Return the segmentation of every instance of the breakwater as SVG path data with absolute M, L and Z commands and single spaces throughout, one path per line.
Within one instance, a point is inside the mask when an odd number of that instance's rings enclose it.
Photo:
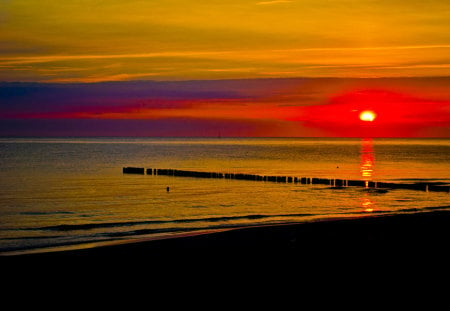
M 306 185 L 327 185 L 336 189 L 341 189 L 347 187 L 362 187 L 371 189 L 375 189 L 380 192 L 395 189 L 404 189 L 424 191 L 450 192 L 450 186 L 444 183 L 432 182 L 398 183 L 361 180 L 354 180 L 331 178 L 299 177 L 295 176 L 272 176 L 252 174 L 235 173 L 213 172 L 197 171 L 173 169 L 142 168 L 136 167 L 123 167 L 123 174 L 130 174 L 153 175 L 181 177 L 202 178 L 243 180 L 264 182 L 285 183 L 290 183 Z

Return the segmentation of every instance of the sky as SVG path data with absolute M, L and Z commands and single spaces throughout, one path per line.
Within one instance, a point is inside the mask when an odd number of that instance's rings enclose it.
M 228 136 L 297 136 L 450 137 L 450 2 L 445 0 L 262 0 L 159 0 L 152 1 L 82 0 L 0 0 L 0 135 L 84 136 L 214 136 L 218 134 Z M 373 111 L 375 117 L 372 122 L 360 120 L 359 115 L 366 110 Z

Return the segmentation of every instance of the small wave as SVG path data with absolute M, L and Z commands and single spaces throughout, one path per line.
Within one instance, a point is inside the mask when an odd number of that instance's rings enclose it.
M 396 211 L 398 212 L 402 212 L 400 213 L 407 212 L 417 212 L 423 210 L 423 208 L 406 208 L 404 209 L 400 209 Z
M 121 237 L 138 236 L 163 233 L 178 233 L 198 231 L 207 230 L 230 229 L 237 228 L 243 228 L 254 227 L 262 224 L 260 223 L 230 223 L 226 224 L 222 223 L 221 224 L 217 224 L 199 227 L 179 227 L 157 228 L 150 228 L 134 230 L 118 232 L 103 233 L 100 235 L 115 238 Z M 274 222 L 269 224 L 283 223 L 287 223 L 285 222 Z M 268 223 L 263 223 L 264 224 Z
M 364 188 L 359 190 L 362 192 L 364 192 L 376 195 L 379 194 L 385 194 L 389 192 L 390 190 L 394 190 L 393 189 L 379 188 Z
M 74 212 L 66 211 L 30 211 L 26 212 L 21 212 L 18 214 L 23 215 L 34 215 L 32 216 L 41 215 L 50 215 L 67 214 L 75 214 Z
M 64 235 L 48 235 L 46 236 L 30 236 L 12 237 L 6 237 L 0 238 L 0 241 L 7 241 L 24 240 L 39 240 L 50 239 L 54 239 L 64 237 Z
M 137 236 L 153 234 L 164 233 L 172 233 L 187 232 L 203 230 L 209 229 L 209 230 L 225 228 L 225 226 L 221 225 L 215 225 L 217 226 L 199 227 L 171 227 L 167 228 L 147 229 L 143 229 L 121 232 L 115 232 L 105 233 L 101 236 L 106 236 L 114 238 L 120 237 Z
M 146 221 L 124 222 L 93 223 L 77 224 L 63 224 L 59 225 L 42 227 L 38 228 L 33 228 L 33 230 L 67 231 L 76 230 L 87 230 L 101 228 L 107 228 L 120 227 L 144 225 L 160 224 L 181 223 L 210 222 L 224 222 L 238 220 L 254 220 L 267 218 L 286 217 L 298 217 L 315 216 L 315 214 L 305 213 L 299 214 L 277 214 L 273 215 L 261 214 L 254 214 L 238 216 L 224 216 L 201 218 L 185 219 L 163 220 L 150 220 Z
M 24 251 L 48 247 L 52 247 L 67 246 L 86 243 L 95 242 L 134 237 L 156 234 L 170 234 L 185 233 L 197 231 L 204 231 L 239 228 L 252 227 L 261 225 L 257 223 L 233 223 L 222 223 L 218 224 L 212 224 L 203 226 L 189 227 L 180 226 L 180 227 L 173 226 L 165 228 L 149 228 L 116 232 L 102 232 L 77 235 L 67 238 L 66 234 L 47 237 L 27 237 L 17 238 L 18 241 L 19 239 L 28 240 L 28 245 L 16 246 L 18 245 L 0 247 L 0 256 L 4 252 Z M 31 239 L 35 242 L 30 243 Z
M 208 208 L 208 206 L 204 205 L 192 205 L 187 207 L 191 208 Z
M 450 209 L 450 206 L 435 206 L 431 207 L 415 208 L 408 208 L 397 210 L 397 212 L 410 212 L 427 211 L 427 210 L 430 211 L 437 210 Z
M 368 211 L 362 210 L 364 211 L 360 211 L 353 213 L 356 214 L 364 214 L 366 215 L 375 214 L 392 213 L 392 211 L 390 210 L 374 210 Z
M 433 207 L 428 207 L 422 208 L 425 210 L 437 210 L 446 209 L 450 209 L 450 206 L 437 206 Z

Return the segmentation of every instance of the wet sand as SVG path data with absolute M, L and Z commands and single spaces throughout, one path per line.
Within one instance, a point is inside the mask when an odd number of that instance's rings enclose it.
M 142 239 L 90 245 L 84 248 L 66 249 L 58 249 L 48 252 L 21 255 L 22 258 L 66 258 L 89 259 L 98 258 L 108 260 L 129 259 L 163 263 L 172 260 L 186 262 L 190 260 L 199 261 L 226 260 L 254 260 L 263 261 L 269 258 L 296 260 L 313 260 L 326 258 L 360 260 L 377 257 L 382 260 L 396 258 L 415 260 L 418 256 L 439 259 L 449 258 L 447 249 L 450 244 L 450 212 L 444 210 L 388 215 L 326 220 L 303 223 L 270 225 L 177 235 L 170 237 L 155 239 Z

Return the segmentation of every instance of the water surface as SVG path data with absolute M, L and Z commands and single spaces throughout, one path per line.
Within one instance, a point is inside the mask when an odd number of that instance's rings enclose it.
M 359 187 L 350 187 L 337 190 L 325 185 L 303 185 L 219 179 L 206 179 L 122 174 L 122 167 L 129 166 L 268 175 L 353 179 L 407 183 L 415 181 L 450 184 L 450 139 L 322 139 L 236 138 L 208 139 L 154 138 L 3 138 L 0 142 L 0 251 L 28 249 L 85 242 L 139 237 L 197 230 L 285 222 L 307 221 L 311 219 L 362 216 L 374 213 L 401 213 L 427 209 L 447 208 L 450 204 L 449 192 L 430 192 L 399 189 L 381 192 Z

